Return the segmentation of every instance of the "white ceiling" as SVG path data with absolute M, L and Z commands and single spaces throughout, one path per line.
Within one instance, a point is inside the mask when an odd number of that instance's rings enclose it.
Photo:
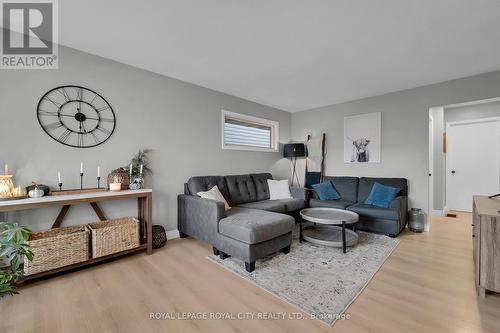
M 500 1 L 495 0 L 271 0 L 65 0 L 59 2 L 59 27 L 61 44 L 226 93 L 292 112 L 371 96 L 500 69 Z

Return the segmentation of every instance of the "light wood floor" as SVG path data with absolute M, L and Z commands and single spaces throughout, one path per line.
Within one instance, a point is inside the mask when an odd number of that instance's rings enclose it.
M 347 310 L 351 320 L 339 320 L 332 328 L 316 320 L 149 320 L 149 312 L 255 312 L 259 311 L 295 313 L 297 309 L 206 259 L 212 248 L 192 239 L 171 240 L 166 247 L 149 256 L 140 254 L 102 265 L 24 286 L 16 297 L 0 300 L 0 332 L 234 332 L 462 332 L 500 332 L 500 295 L 488 295 L 486 299 L 476 298 L 473 275 L 472 247 L 469 214 L 460 214 L 458 218 L 434 218 L 430 233 L 416 234 L 405 232 L 399 237 L 401 243 L 362 293 Z

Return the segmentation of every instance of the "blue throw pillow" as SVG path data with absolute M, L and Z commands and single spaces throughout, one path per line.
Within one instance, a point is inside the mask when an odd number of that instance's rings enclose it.
M 389 208 L 390 203 L 396 196 L 400 191 L 401 189 L 388 186 L 375 182 L 369 195 L 366 199 L 364 203 L 379 207 L 385 208 Z
M 340 194 L 337 192 L 333 185 L 330 181 L 329 181 L 318 184 L 312 185 L 312 187 L 318 196 L 320 200 L 337 200 L 341 198 Z

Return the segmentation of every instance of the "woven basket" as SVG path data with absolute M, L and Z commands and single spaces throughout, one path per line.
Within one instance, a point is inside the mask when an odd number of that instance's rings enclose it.
M 163 226 L 159 225 L 153 225 L 152 228 L 152 236 L 153 234 L 152 240 L 153 248 L 156 249 L 163 247 L 166 243 L 167 241 L 166 232 Z
M 89 232 L 86 226 L 80 225 L 53 229 L 45 231 L 31 233 L 30 238 L 28 242 L 34 255 L 32 262 L 24 258 L 24 275 L 30 275 L 47 271 L 69 265 L 85 261 L 89 259 Z
M 139 221 L 136 219 L 131 217 L 127 217 L 88 224 L 92 237 L 92 257 L 96 258 L 123 251 L 139 247 Z

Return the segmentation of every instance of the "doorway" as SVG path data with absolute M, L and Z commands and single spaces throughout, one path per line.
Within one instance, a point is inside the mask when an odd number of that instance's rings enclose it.
M 451 210 L 472 212 L 472 195 L 491 195 L 500 192 L 500 118 L 488 118 L 453 122 L 446 123 L 447 142 L 446 153 L 446 207 Z
M 437 106 L 429 108 L 429 206 L 427 231 L 430 226 L 431 216 L 445 216 L 451 211 L 472 212 L 472 196 L 477 195 L 489 195 L 500 193 L 500 97 L 449 105 Z

